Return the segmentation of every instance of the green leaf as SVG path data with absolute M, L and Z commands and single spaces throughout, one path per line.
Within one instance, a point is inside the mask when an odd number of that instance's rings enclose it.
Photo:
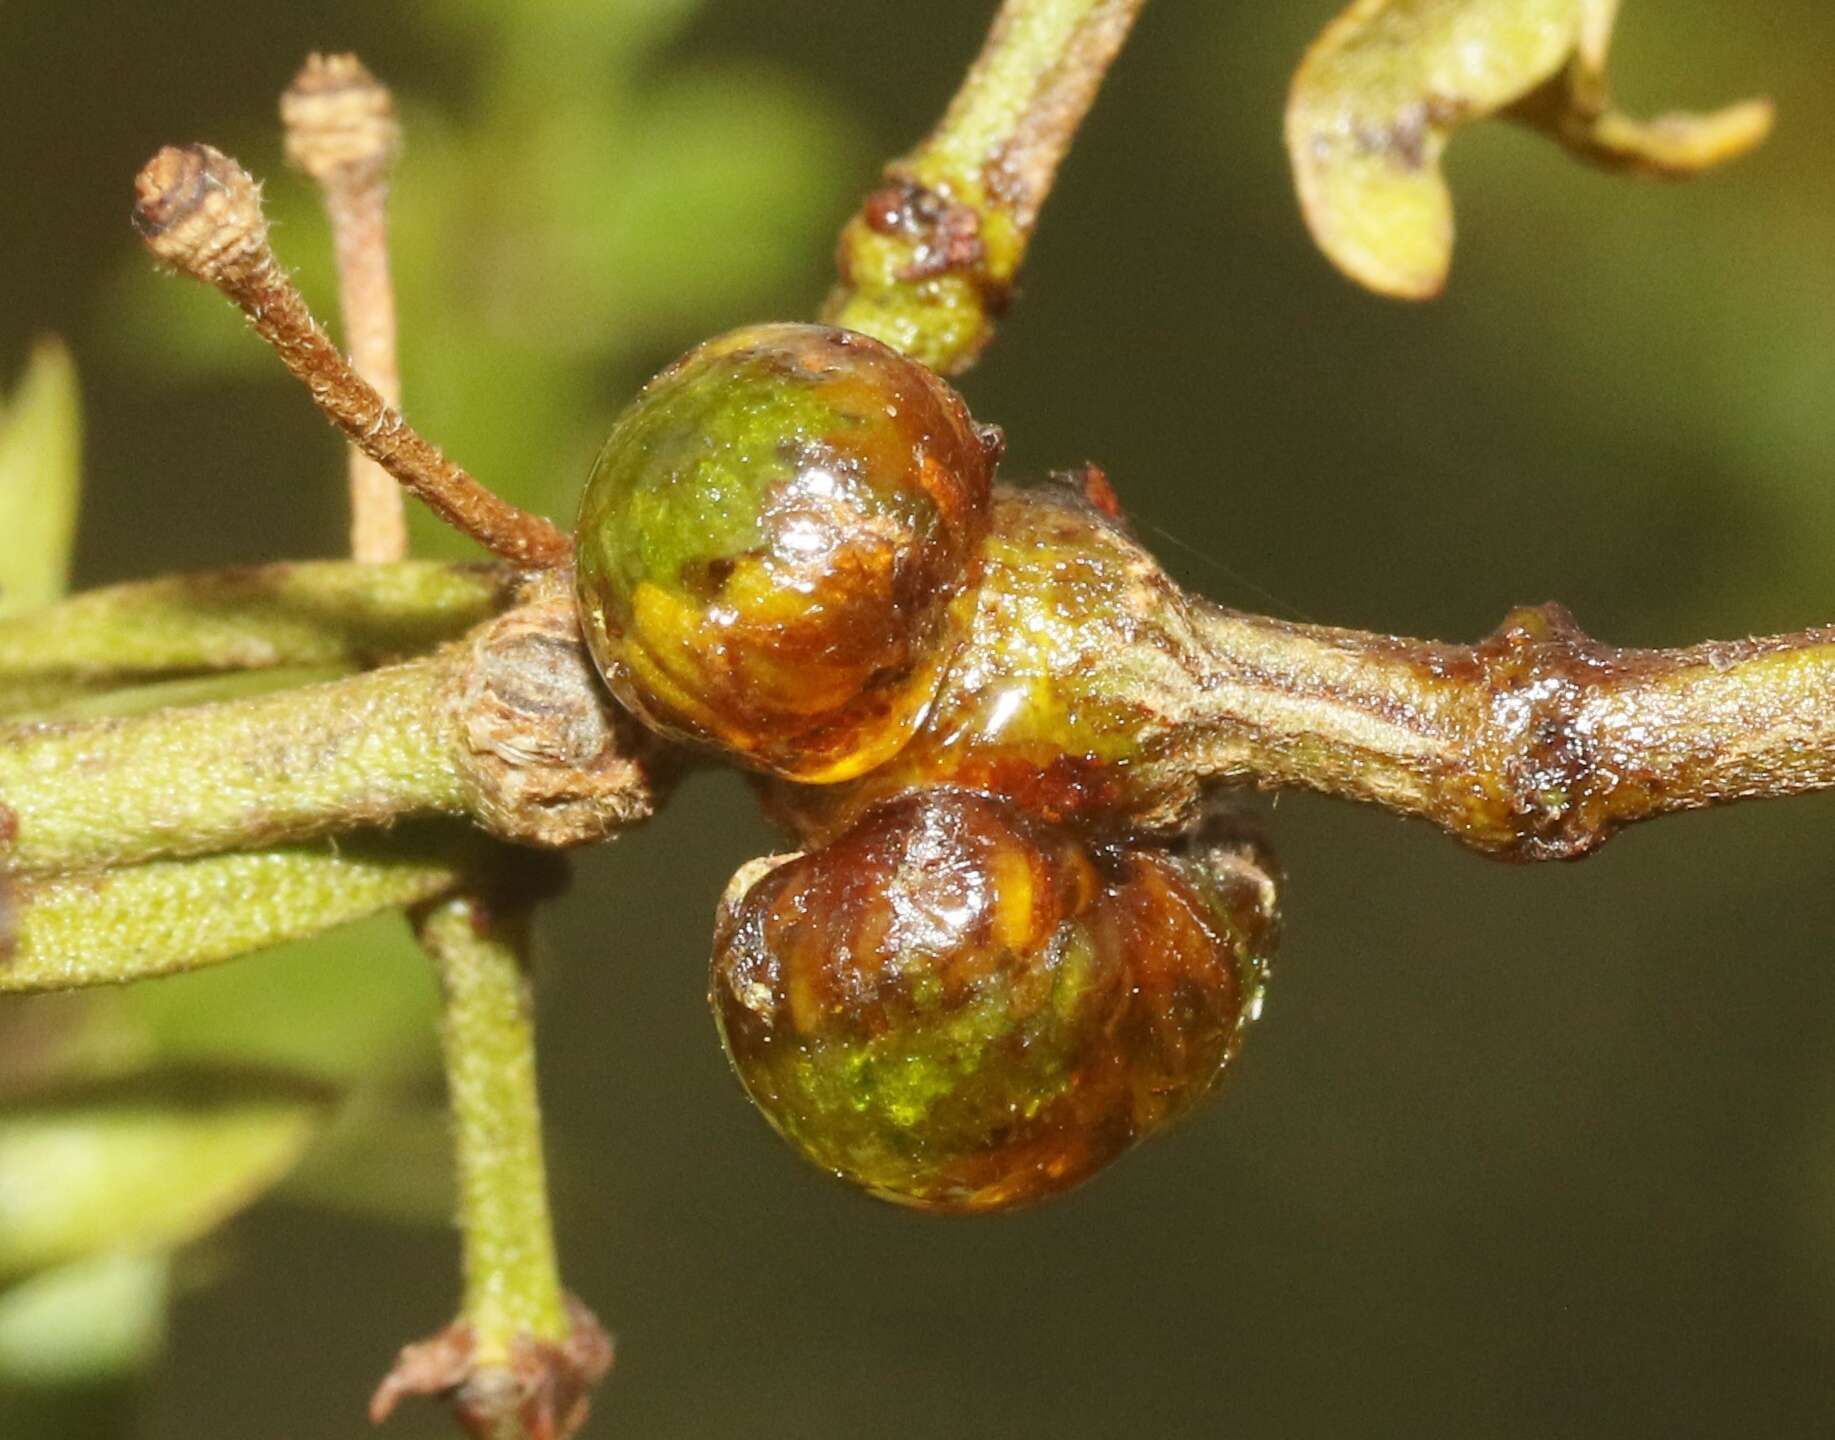
M 437 1064 L 437 994 L 430 968 L 401 915 L 387 912 L 336 931 L 267 951 L 257 964 L 227 966 L 169 978 L 115 993 L 120 1005 L 147 1034 L 156 1053 L 168 1063 L 245 1066 L 316 1076 L 341 1088 L 431 1074 Z
M 132 1375 L 145 1369 L 157 1353 L 163 1339 L 170 1282 L 170 1257 L 165 1251 L 113 1251 L 47 1271 L 0 1292 L 0 1381 L 32 1385 L 84 1385 Z
M 325 1087 L 281 1074 L 177 1071 L 43 1093 L 0 1116 L 0 1282 L 124 1249 L 149 1250 L 175 1246 L 206 1233 L 259 1195 L 295 1164 L 333 1096 Z
M 29 611 L 59 598 L 66 590 L 81 484 L 81 417 L 77 378 L 68 352 L 54 339 L 38 343 L 10 403 L 0 399 L 0 616 Z

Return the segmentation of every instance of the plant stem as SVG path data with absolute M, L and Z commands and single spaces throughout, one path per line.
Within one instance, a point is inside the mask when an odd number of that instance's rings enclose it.
M 1243 615 L 1184 593 L 1132 538 L 1067 486 L 999 491 L 970 636 L 948 671 L 923 727 L 892 760 L 847 785 L 771 787 L 777 814 L 816 841 L 832 835 L 877 801 L 911 786 L 945 784 L 1015 795 L 1036 813 L 1095 826 L 1175 832 L 1198 818 L 1207 786 L 1303 787 L 1429 819 L 1472 847 L 1514 860 L 1577 859 L 1635 820 L 1732 801 L 1835 787 L 1835 627 L 1672 650 L 1618 650 L 1588 638 L 1558 606 L 1520 610 L 1478 645 L 1441 644 Z
M 563 1291 L 558 1273 L 544 1170 L 527 953 L 531 898 L 507 894 L 499 873 L 492 891 L 459 894 L 425 909 L 418 918 L 420 938 L 436 966 L 444 1004 L 441 1033 L 457 1161 L 465 1291 L 458 1320 L 430 1340 L 407 1346 L 372 1398 L 370 1416 L 379 1424 L 406 1395 L 449 1397 L 468 1434 L 493 1440 L 566 1440 L 586 1420 L 591 1390 L 611 1367 L 612 1346 L 590 1311 Z
M 0 993 L 62 990 L 128 982 L 196 969 L 335 927 L 383 910 L 421 902 L 453 888 L 476 860 L 478 842 L 460 831 L 357 838 L 339 843 L 155 863 L 116 871 L 34 880 L 12 886 L 0 881 Z
M 597 841 L 652 814 L 659 786 L 668 778 L 667 757 L 611 702 L 584 648 L 569 588 L 562 577 L 550 577 L 523 602 L 428 658 L 299 689 L 84 723 L 0 726 L 0 874 L 45 874 L 274 844 L 420 816 L 465 815 L 497 837 L 548 849 Z
M 348 667 L 320 666 L 289 666 L 162 680 L 80 695 L 20 715 L 18 719 L 29 724 L 55 724 L 127 717 L 183 706 L 194 706 L 304 687 L 339 679 L 350 673 Z
M 887 186 L 874 193 L 842 232 L 839 260 L 842 285 L 829 300 L 826 314 L 833 323 L 873 335 L 947 374 L 969 367 L 989 341 L 1059 166 L 1145 0 L 1005 0 L 983 49 L 935 131 L 911 154 L 887 167 Z
M 11 836 L 0 852 L 0 869 L 26 874 L 88 869 L 295 839 L 323 831 L 423 814 L 461 814 L 468 798 L 445 701 L 453 661 L 440 656 L 305 688 L 121 719 L 0 731 L 0 824 Z
M 464 633 L 502 608 L 510 600 L 515 576 L 505 568 L 408 561 L 389 565 L 361 565 L 340 561 L 289 563 L 163 578 L 96 590 L 0 624 L 0 715 L 40 709 L 86 695 L 154 680 L 283 666 L 364 666 L 421 652 Z
M 1197 614 L 1208 660 L 1200 689 L 1202 718 L 1181 761 L 1211 779 L 1311 788 L 1430 819 L 1468 845 L 1515 860 L 1574 859 L 1591 852 L 1624 825 L 1659 815 L 1763 796 L 1776 797 L 1835 786 L 1835 627 L 1671 650 L 1620 650 L 1592 640 L 1557 605 L 1520 610 L 1477 646 L 1442 645 L 1266 620 L 1205 606 Z
M 289 159 L 318 182 L 332 230 L 345 339 L 354 369 L 391 408 L 400 408 L 401 390 L 396 348 L 396 317 L 387 241 L 388 174 L 401 145 L 390 92 L 352 55 L 311 56 L 280 101 Z M 358 561 L 381 562 L 400 560 L 408 550 L 402 492 L 385 470 L 354 445 L 350 449 L 351 553 Z
M 523 959 L 527 949 L 529 914 L 526 906 L 488 907 L 475 895 L 459 895 L 433 905 L 420 919 L 419 935 L 436 967 L 443 999 L 441 1038 L 456 1145 L 465 1284 L 460 1321 L 472 1327 L 475 1365 L 492 1368 L 506 1367 L 519 1340 L 562 1343 L 571 1331 L 556 1263 L 546 1186 L 537 1085 L 532 997 Z

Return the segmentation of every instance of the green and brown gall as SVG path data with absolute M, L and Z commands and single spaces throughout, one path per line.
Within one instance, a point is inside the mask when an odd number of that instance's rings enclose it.
M 1090 844 L 993 796 L 937 787 L 882 803 L 831 844 L 763 871 L 744 871 L 721 915 L 710 982 L 716 1018 L 738 1075 L 768 1120 L 810 1161 L 886 1200 L 959 1213 L 996 1210 L 1044 1198 L 1074 1186 L 1188 1109 L 1216 1085 L 1258 1003 L 1277 922 L 1271 865 L 1245 841 L 1219 841 L 1189 852 Z
M 619 699 L 664 732 L 718 745 L 754 767 L 813 783 L 860 775 L 895 753 L 922 722 L 948 660 L 967 633 L 999 435 L 974 423 L 960 397 L 931 371 L 864 336 L 820 326 L 782 324 L 739 330 L 701 346 L 657 377 L 618 421 L 589 479 L 578 528 L 578 594 L 594 656 Z

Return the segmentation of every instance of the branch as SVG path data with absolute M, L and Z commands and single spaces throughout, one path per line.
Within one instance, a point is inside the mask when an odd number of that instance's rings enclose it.
M 1015 794 L 1044 816 L 1172 829 L 1192 820 L 1205 785 L 1300 786 L 1429 819 L 1471 847 L 1516 860 L 1573 859 L 1591 852 L 1625 824 L 1674 811 L 1835 786 L 1835 627 L 1673 650 L 1617 650 L 1587 638 L 1558 606 L 1518 611 L 1478 646 L 1444 645 L 1246 616 L 1185 595 L 1131 538 L 1066 490 L 1048 487 L 999 495 L 975 625 L 923 730 L 892 763 L 850 787 L 777 787 L 778 812 L 812 836 L 830 834 L 873 800 L 912 784 L 951 783 Z
M 0 993 L 62 990 L 135 981 L 205 967 L 290 940 L 300 939 L 383 910 L 424 901 L 454 888 L 479 861 L 480 842 L 460 832 L 363 838 L 336 844 L 156 863 L 98 874 L 37 879 L 14 885 L 0 879 Z
M 1518 610 L 1477 646 L 1445 646 L 1272 622 L 1205 606 L 1197 615 L 1212 666 L 1202 680 L 1212 702 L 1189 751 L 1191 763 L 1210 778 L 1305 786 L 1430 819 L 1473 847 L 1518 860 L 1580 859 L 1635 820 L 1749 798 L 1776 797 L 1835 786 L 1835 627 L 1670 650 L 1619 650 L 1588 638 L 1558 605 Z
M 911 154 L 887 167 L 885 186 L 874 192 L 842 232 L 838 260 L 841 283 L 825 312 L 831 323 L 870 334 L 949 375 L 968 368 L 989 343 L 1060 163 L 1146 0 L 1006 0 L 980 55 L 936 130 Z
M 1576 858 L 1631 821 L 1675 810 L 1835 786 L 1835 629 L 1671 651 L 1619 651 L 1588 639 L 1558 610 L 1521 612 L 1480 646 L 1439 645 L 1244 616 L 1184 595 L 1121 529 L 1061 486 L 999 495 L 974 628 L 922 730 L 894 760 L 848 786 L 773 787 L 779 811 L 809 833 L 824 832 L 892 790 L 925 783 L 958 783 L 1019 795 L 1042 815 L 1162 829 L 1186 823 L 1208 783 L 1306 787 L 1431 819 L 1473 847 L 1520 859 Z M 37 875 L 287 841 L 423 815 L 463 815 L 501 838 L 547 847 L 587 843 L 649 816 L 671 774 L 667 754 L 609 702 L 585 652 L 563 576 L 532 599 L 431 658 L 295 691 L 87 724 L 0 729 L 0 805 L 12 813 L 0 870 Z
M 532 1000 L 527 969 L 529 906 L 526 900 L 489 900 L 477 894 L 456 896 L 430 908 L 419 918 L 419 935 L 436 966 L 443 1000 L 442 1044 L 457 1155 L 465 1283 L 459 1319 L 435 1338 L 405 1348 L 371 1401 L 371 1419 L 380 1424 L 406 1395 L 448 1395 L 471 1434 L 492 1437 L 561 1437 L 573 1435 L 586 1418 L 590 1390 L 611 1368 L 612 1344 L 590 1312 L 564 1294 L 557 1269 L 542 1150 Z
M 474 631 L 468 641 L 429 658 L 298 690 L 86 724 L 17 726 L 0 733 L 0 871 L 38 875 L 277 843 L 419 816 L 464 815 L 502 838 L 559 847 L 602 838 L 650 814 L 658 783 L 655 748 L 608 700 L 581 643 L 570 597 L 556 581 L 548 594 Z
M 22 727 L 0 735 L 0 832 L 11 833 L 2 862 L 13 873 L 54 873 L 259 845 L 414 815 L 463 813 L 465 790 L 442 705 L 452 662 L 437 659 L 418 661 L 305 688 L 232 701 L 81 724 Z
M 55 705 L 80 696 L 158 680 L 285 666 L 365 666 L 422 652 L 465 633 L 508 604 L 516 587 L 514 574 L 501 567 L 406 562 L 385 566 L 332 562 L 301 562 L 179 576 L 100 589 L 0 623 L 0 714 L 16 714 Z

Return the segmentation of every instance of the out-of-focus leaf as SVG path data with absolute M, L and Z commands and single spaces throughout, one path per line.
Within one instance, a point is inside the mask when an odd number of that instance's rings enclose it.
M 1755 100 L 1706 116 L 1675 114 L 1640 123 L 1611 110 L 1604 69 L 1617 0 L 1356 0 L 1316 40 L 1295 75 L 1286 116 L 1286 139 L 1304 217 L 1318 245 L 1345 274 L 1378 293 L 1409 299 L 1429 298 L 1443 288 L 1453 245 L 1453 204 L 1439 165 L 1445 146 L 1458 126 L 1504 111 L 1543 130 L 1597 164 L 1675 176 L 1692 174 L 1746 152 L 1770 131 L 1771 106 Z
M 176 976 L 116 993 L 121 1008 L 148 1037 L 151 1049 L 166 1060 L 185 1065 L 254 1067 L 312 1076 L 344 1090 L 370 1078 L 386 1083 L 432 1071 L 437 1063 L 437 994 L 429 966 L 399 914 L 386 914 L 266 952 L 253 961 Z
M 26 612 L 59 598 L 66 588 L 81 485 L 81 414 L 76 372 L 67 351 L 56 341 L 48 340 L 37 345 L 11 402 L 0 398 L 0 616 Z
M 1766 99 L 1745 100 L 1710 113 L 1674 112 L 1639 121 L 1612 109 L 1607 60 L 1620 0 L 1581 0 L 1577 47 L 1564 83 L 1551 84 L 1527 97 L 1517 106 L 1516 117 L 1539 127 L 1583 157 L 1604 167 L 1682 179 L 1739 157 L 1762 143 L 1772 128 L 1775 108 Z
M 418 1083 L 436 1067 L 437 996 L 430 970 L 401 916 L 389 914 L 270 951 L 256 963 L 210 969 L 124 989 L 9 999 L 0 1013 L 0 1106 L 14 1110 L 103 1081 L 125 1088 L 143 1075 L 157 1086 L 161 1067 L 265 1076 L 273 1071 L 302 1078 L 304 1094 L 316 1103 L 336 1091 L 338 1104 L 314 1105 L 299 1170 L 280 1165 L 247 1175 L 246 1203 L 280 1181 L 287 1199 L 412 1224 L 444 1223 L 452 1212 L 449 1140 L 442 1102 L 434 1089 Z M 101 1165 L 89 1172 L 94 1185 L 113 1184 L 113 1173 Z M 225 1120 L 234 1129 L 246 1118 L 231 1106 Z M 0 1161 L 4 1160 L 4 1124 L 0 1122 Z M 0 1168 L 0 1197 L 8 1180 Z
M 278 1074 L 171 1072 L 37 1096 L 0 1114 L 0 1282 L 123 1249 L 153 1250 L 181 1244 L 210 1230 L 264 1191 L 299 1158 L 331 1096 L 317 1084 Z
M 829 213 L 837 194 L 833 180 L 850 162 L 849 147 L 828 113 L 791 81 L 754 67 L 724 67 L 677 74 L 647 95 L 639 123 L 645 142 L 614 182 L 591 197 L 611 246 L 597 261 L 609 283 L 606 322 L 637 337 L 653 337 L 665 328 L 731 324 L 755 297 L 781 285 L 794 266 L 828 254 L 837 220 Z
M 0 1107 L 10 1106 L 44 1088 L 121 1073 L 144 1064 L 150 1053 L 150 1041 L 144 1029 L 122 1014 L 117 1002 L 127 991 L 88 993 L 53 993 L 10 997 L 0 1008 Z
M 0 1382 L 33 1385 L 82 1385 L 139 1373 L 155 1357 L 163 1339 L 170 1282 L 170 1256 L 162 1250 L 146 1252 L 114 1251 L 40 1273 L 0 1292 Z
M 444 1104 L 436 1097 L 414 1098 L 379 1086 L 369 1088 L 341 1108 L 335 1121 L 278 1189 L 278 1198 L 304 1205 L 403 1224 L 445 1227 L 455 1212 L 456 1196 L 450 1122 Z
M 508 7 L 495 0 L 444 0 L 428 10 L 448 32 L 464 27 L 474 31 L 483 52 L 493 56 L 501 83 L 515 92 L 506 98 L 537 108 L 543 91 L 563 69 L 594 76 L 603 82 L 637 58 L 669 40 L 701 8 L 702 0 L 530 0 Z

